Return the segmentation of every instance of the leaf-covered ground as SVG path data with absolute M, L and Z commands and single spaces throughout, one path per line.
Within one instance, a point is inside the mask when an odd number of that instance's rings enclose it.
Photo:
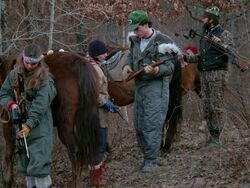
M 142 155 L 139 150 L 135 137 L 135 133 L 131 122 L 132 116 L 132 105 L 128 107 L 129 125 L 117 115 L 114 116 L 114 122 L 111 126 L 112 153 L 107 156 L 108 169 L 105 176 L 109 178 L 110 187 L 115 187 L 119 188 L 124 187 L 141 187 L 182 188 L 191 187 L 195 188 L 210 187 L 234 187 L 245 188 L 250 187 L 250 126 L 233 116 L 228 116 L 228 122 L 225 126 L 222 134 L 223 146 L 218 148 L 210 149 L 202 146 L 206 141 L 208 137 L 207 131 L 201 125 L 202 120 L 201 115 L 200 99 L 190 94 L 184 98 L 184 120 L 180 131 L 180 135 L 174 143 L 171 152 L 162 154 L 161 158 L 162 166 L 152 173 L 146 174 L 136 171 L 142 161 Z M 53 155 L 52 173 L 53 187 L 71 187 L 71 166 L 65 148 L 60 142 L 57 136 L 55 136 L 55 145 Z M 25 187 L 24 182 L 24 178 L 15 172 L 16 181 L 14 187 Z M 83 187 L 88 187 L 88 171 L 85 169 L 82 176 Z M 1 137 L 1 158 L 3 155 L 3 140 Z

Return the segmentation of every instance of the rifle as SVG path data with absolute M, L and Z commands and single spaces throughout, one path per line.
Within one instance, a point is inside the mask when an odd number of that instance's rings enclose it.
M 214 45 L 219 51 L 227 53 L 233 56 L 234 57 L 236 57 L 235 53 L 231 51 L 230 50 L 225 48 L 221 45 L 213 41 L 212 40 L 213 35 L 211 34 L 208 36 L 210 37 L 204 36 L 196 32 L 195 30 L 191 29 L 190 29 L 189 33 L 189 37 L 193 39 L 197 36 L 206 40 L 210 43 Z M 241 72 L 245 72 L 248 68 L 247 66 L 244 66 L 238 62 L 234 62 L 235 65 L 239 68 Z
M 144 68 L 140 69 L 139 71 L 131 73 L 126 79 L 126 81 L 129 81 L 134 78 L 140 75 L 144 72 Z M 163 61 L 158 61 L 160 62 L 156 62 L 150 65 L 153 67 L 153 68 L 160 65 L 166 63 Z
M 126 82 L 127 80 L 127 82 L 136 77 L 140 75 L 144 72 L 144 68 L 140 69 L 140 70 L 136 72 L 132 72 L 125 80 Z M 152 64 L 149 65 L 153 67 L 153 68 L 162 64 L 166 63 L 165 61 L 177 60 L 176 59 L 175 55 L 174 57 L 169 57 L 171 58 L 166 59 L 163 61 L 159 61 Z
M 21 130 L 22 128 L 22 124 L 25 123 L 25 122 L 27 118 L 27 112 L 25 96 L 24 87 L 24 79 L 22 74 L 18 73 L 18 88 L 20 96 L 20 97 L 17 98 L 18 106 L 20 108 L 16 108 L 12 109 L 11 114 L 12 118 L 12 122 L 17 130 Z M 25 150 L 27 158 L 29 158 L 29 153 L 27 143 L 27 142 L 24 132 L 23 134 L 23 138 L 17 138 L 17 145 L 19 149 L 25 148 Z

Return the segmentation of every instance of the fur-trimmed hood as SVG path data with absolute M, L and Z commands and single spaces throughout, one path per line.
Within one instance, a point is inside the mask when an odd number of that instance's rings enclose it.
M 169 44 L 165 43 L 162 43 L 164 44 L 160 44 L 158 47 L 158 52 L 163 54 L 167 53 L 171 54 L 175 54 L 179 57 L 183 57 L 183 54 L 181 50 L 177 45 L 173 43 L 167 43 Z

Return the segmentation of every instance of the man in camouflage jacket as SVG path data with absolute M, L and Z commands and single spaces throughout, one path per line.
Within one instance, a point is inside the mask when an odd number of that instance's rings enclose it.
M 226 29 L 225 31 L 219 23 L 219 7 L 208 7 L 205 11 L 202 21 L 203 21 L 203 33 L 200 42 L 200 60 L 198 66 L 201 73 L 202 92 L 203 96 L 203 102 L 204 114 L 208 129 L 210 133 L 210 137 L 206 145 L 210 147 L 221 145 L 220 134 L 223 128 L 224 124 L 226 120 L 226 114 L 224 106 L 224 87 L 228 78 L 228 63 L 231 57 L 227 52 L 228 51 L 234 52 L 234 46 L 235 46 L 230 33 Z

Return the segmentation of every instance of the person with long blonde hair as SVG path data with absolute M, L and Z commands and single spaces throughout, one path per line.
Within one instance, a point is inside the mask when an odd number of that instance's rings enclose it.
M 20 99 L 22 98 L 26 104 L 26 117 L 22 122 L 21 128 L 17 128 L 17 133 L 16 137 L 19 139 L 25 138 L 28 147 L 25 150 L 20 144 L 16 144 L 18 151 L 18 171 L 26 177 L 26 186 L 30 188 L 34 187 L 39 188 L 46 188 L 52 186 L 52 181 L 50 175 L 50 166 L 52 158 L 53 122 L 51 108 L 50 106 L 57 93 L 53 79 L 48 67 L 44 62 L 42 53 L 40 47 L 34 44 L 26 46 L 18 58 L 14 69 L 9 73 L 2 86 L 0 92 L 0 104 L 8 111 L 20 110 Z M 23 81 L 23 85 L 20 84 L 19 75 L 22 75 Z M 24 91 L 20 92 L 20 87 L 24 87 Z

